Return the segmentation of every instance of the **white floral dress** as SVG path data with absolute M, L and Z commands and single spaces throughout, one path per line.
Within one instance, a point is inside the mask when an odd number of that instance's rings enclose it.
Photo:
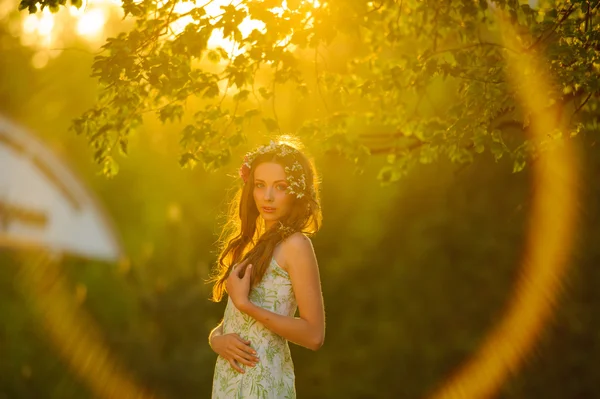
M 239 365 L 246 373 L 240 373 L 232 368 L 230 364 L 220 355 L 217 360 L 213 380 L 212 399 L 232 399 L 236 398 L 251 399 L 269 399 L 296 398 L 294 368 L 287 340 L 268 329 L 262 324 L 236 308 L 230 298 L 228 298 L 223 321 L 223 333 L 237 333 L 242 338 L 250 341 L 252 349 L 256 350 L 259 361 L 254 367 Z M 261 282 L 255 287 L 251 289 L 249 296 L 250 301 L 256 305 L 276 313 L 288 316 L 294 316 L 297 306 L 289 274 L 272 258 Z

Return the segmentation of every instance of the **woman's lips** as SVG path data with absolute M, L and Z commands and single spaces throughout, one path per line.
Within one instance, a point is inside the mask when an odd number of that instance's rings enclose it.
M 262 207 L 263 211 L 267 213 L 271 213 L 275 212 L 276 208 L 264 207 Z

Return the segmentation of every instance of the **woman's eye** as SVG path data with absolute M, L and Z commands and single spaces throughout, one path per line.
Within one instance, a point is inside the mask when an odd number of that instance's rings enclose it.
M 282 191 L 284 191 L 288 188 L 286 187 L 288 186 L 281 184 L 277 186 L 278 189 Z
M 256 182 L 255 187 L 260 188 L 262 188 L 263 184 L 261 183 L 257 183 Z

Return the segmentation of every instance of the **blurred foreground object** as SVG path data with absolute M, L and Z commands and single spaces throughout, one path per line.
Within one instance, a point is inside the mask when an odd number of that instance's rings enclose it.
M 15 260 L 21 266 L 18 281 L 42 327 L 44 336 L 53 346 L 58 355 L 67 363 L 72 373 L 84 383 L 94 398 L 154 398 L 133 381 L 117 357 L 113 356 L 101 330 L 81 305 L 78 292 L 73 294 L 67 277 L 61 267 L 62 255 L 74 255 L 82 258 L 113 262 L 122 259 L 122 248 L 115 230 L 98 202 L 79 179 L 45 146 L 23 128 L 0 116 L 0 248 L 17 248 Z
M 55 253 L 69 253 L 83 257 L 115 262 L 121 257 L 122 247 L 118 239 L 116 231 L 98 202 L 80 179 L 45 146 L 24 128 L 0 115 L 0 246 L 21 247 L 41 247 Z

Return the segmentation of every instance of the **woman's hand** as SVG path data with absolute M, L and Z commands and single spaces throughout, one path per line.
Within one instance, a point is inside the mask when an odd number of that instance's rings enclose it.
M 230 334 L 217 335 L 213 336 L 210 341 L 211 347 L 216 353 L 226 359 L 235 370 L 241 373 L 245 372 L 238 364 L 238 362 L 251 367 L 254 367 L 259 360 L 256 356 L 256 352 L 250 346 L 250 341 L 244 340 L 236 333 L 228 333 Z
M 243 277 L 240 277 L 240 273 L 247 260 L 246 260 L 233 267 L 228 278 L 227 277 L 226 284 L 227 292 L 236 307 L 241 311 L 249 301 L 248 297 L 250 289 L 251 264 L 247 266 Z

